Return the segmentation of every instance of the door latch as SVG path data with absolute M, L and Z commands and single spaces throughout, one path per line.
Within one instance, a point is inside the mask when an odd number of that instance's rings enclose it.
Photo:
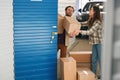
M 52 32 L 52 36 L 50 42 L 50 44 L 52 44 L 55 37 L 56 34 L 57 36 L 58 32 Z

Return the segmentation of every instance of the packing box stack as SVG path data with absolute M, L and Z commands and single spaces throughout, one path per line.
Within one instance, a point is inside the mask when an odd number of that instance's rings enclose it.
M 80 29 L 81 25 L 75 18 L 66 16 L 65 15 L 64 20 L 63 26 L 67 32 L 68 33 L 70 33 L 77 29 Z
M 75 18 L 66 16 L 64 17 L 63 26 L 64 28 L 67 33 L 66 36 L 65 41 L 65 45 L 68 46 L 69 45 L 69 41 L 70 37 L 69 35 L 71 32 L 75 32 L 73 31 L 79 29 L 80 31 L 81 25 Z
M 80 62 L 83 63 L 83 62 L 87 63 L 91 63 L 92 52 L 90 51 L 78 51 L 80 52 L 71 51 L 70 53 L 69 51 L 70 56 L 74 58 L 76 61 L 76 62 Z
M 80 80 L 95 80 L 95 75 L 90 69 L 86 68 L 78 68 L 77 71 L 77 79 Z
M 87 62 L 77 62 L 76 66 L 77 64 L 77 68 L 86 68 L 91 69 L 91 63 Z
M 62 34 L 64 29 L 63 27 L 63 23 L 64 17 L 62 15 L 58 14 L 58 34 Z
M 76 80 L 76 61 L 71 57 L 67 57 L 69 58 L 61 58 L 60 60 L 60 64 L 61 76 L 61 80 Z

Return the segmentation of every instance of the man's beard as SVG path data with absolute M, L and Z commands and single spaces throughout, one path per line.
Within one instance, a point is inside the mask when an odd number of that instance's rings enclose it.
M 71 16 L 73 15 L 66 14 L 66 16 L 72 17 Z

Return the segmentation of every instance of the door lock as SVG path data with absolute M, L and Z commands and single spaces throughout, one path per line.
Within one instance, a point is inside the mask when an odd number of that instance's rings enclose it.
M 52 32 L 52 36 L 50 42 L 50 44 L 52 44 L 55 37 L 56 34 L 57 36 L 58 32 Z

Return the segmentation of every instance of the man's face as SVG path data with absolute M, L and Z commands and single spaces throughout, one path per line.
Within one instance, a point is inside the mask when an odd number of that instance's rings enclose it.
M 67 8 L 66 12 L 65 10 L 66 16 L 70 16 L 71 17 L 72 16 L 74 12 L 73 8 L 69 7 L 70 8 Z

